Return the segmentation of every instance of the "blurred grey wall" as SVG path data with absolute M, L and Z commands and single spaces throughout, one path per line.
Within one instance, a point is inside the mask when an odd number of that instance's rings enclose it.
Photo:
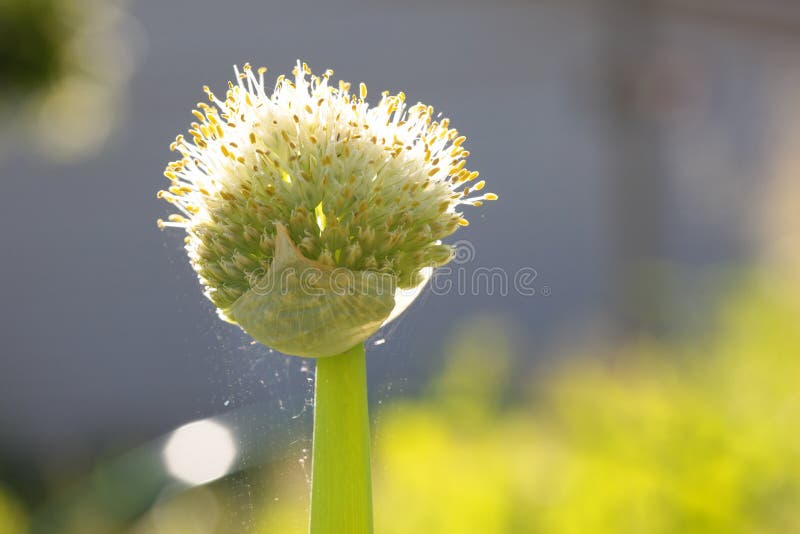
M 549 345 L 596 330 L 609 332 L 636 313 L 619 296 L 637 275 L 669 299 L 669 313 L 690 323 L 707 289 L 691 274 L 704 266 L 748 261 L 750 209 L 769 162 L 769 138 L 779 120 L 767 105 L 800 68 L 800 34 L 789 18 L 755 19 L 721 10 L 658 6 L 621 18 L 613 14 L 627 2 L 361 2 L 342 0 L 321 3 L 180 0 L 131 4 L 146 38 L 146 49 L 132 84 L 124 122 L 96 158 L 58 166 L 16 144 L 0 162 L 0 446 L 27 455 L 64 458 L 145 439 L 191 419 L 277 396 L 304 396 L 273 377 L 287 365 L 283 358 L 251 345 L 234 327 L 220 322 L 204 299 L 182 251 L 180 232 L 158 232 L 154 221 L 169 211 L 154 195 L 163 185 L 169 143 L 187 128 L 204 83 L 222 92 L 236 62 L 268 65 L 273 78 L 302 58 L 318 71 L 332 66 L 338 78 L 367 83 L 374 98 L 383 89 L 404 90 L 411 101 L 423 100 L 446 114 L 467 137 L 473 165 L 501 200 L 475 211 L 472 225 L 453 236 L 475 244 L 476 257 L 468 267 L 536 268 L 538 295 L 428 295 L 388 335 L 388 343 L 371 349 L 370 373 L 387 383 L 420 383 L 441 364 L 438 354 L 444 333 L 473 314 L 488 313 L 507 317 L 526 337 L 520 367 L 544 356 Z M 688 275 L 677 284 L 646 273 L 664 263 Z M 626 27 L 638 30 L 620 41 Z

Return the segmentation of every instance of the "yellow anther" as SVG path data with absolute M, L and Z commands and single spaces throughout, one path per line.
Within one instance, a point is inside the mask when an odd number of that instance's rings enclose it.
M 450 175 L 454 175 L 458 173 L 463 169 L 466 164 L 466 160 L 460 160 L 459 162 L 454 165 L 451 169 L 449 173 Z

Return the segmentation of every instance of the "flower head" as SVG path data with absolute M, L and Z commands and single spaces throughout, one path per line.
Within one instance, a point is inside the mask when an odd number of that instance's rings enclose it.
M 439 241 L 467 223 L 460 210 L 461 205 L 478 205 L 497 196 L 481 192 L 485 182 L 476 180 L 478 173 L 466 169 L 465 137 L 459 135 L 446 118 L 435 118 L 433 108 L 420 103 L 407 107 L 404 94 L 383 93 L 377 105 L 368 105 L 366 86 L 361 83 L 357 94 L 350 94 L 350 83 L 331 84 L 331 70 L 314 77 L 307 65 L 298 63 L 291 79 L 280 76 L 271 95 L 265 91 L 264 68 L 254 71 L 247 63 L 221 101 L 205 86 L 211 105 L 201 102 L 193 112 L 197 120 L 190 128 L 191 141 L 180 134 L 172 145 L 183 157 L 169 164 L 165 173 L 172 185 L 158 194 L 180 211 L 158 225 L 182 227 L 187 231 L 186 250 L 209 299 L 217 306 L 223 318 L 237 323 L 259 340 L 269 337 L 252 332 L 259 323 L 259 330 L 288 329 L 266 319 L 267 307 L 274 312 L 280 307 L 252 284 L 277 265 L 292 265 L 291 257 L 321 271 L 345 270 L 352 273 L 379 273 L 391 276 L 392 288 L 411 289 L 424 282 L 423 268 L 444 265 L 451 257 L 451 247 Z M 393 300 L 377 306 L 367 329 L 357 335 L 363 339 L 375 331 L 391 312 Z

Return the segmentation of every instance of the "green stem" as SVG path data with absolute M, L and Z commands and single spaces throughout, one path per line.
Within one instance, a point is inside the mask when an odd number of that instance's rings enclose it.
M 360 344 L 339 355 L 317 359 L 314 419 L 310 534 L 373 534 L 372 514 L 370 444 L 366 380 L 366 362 L 364 345 Z

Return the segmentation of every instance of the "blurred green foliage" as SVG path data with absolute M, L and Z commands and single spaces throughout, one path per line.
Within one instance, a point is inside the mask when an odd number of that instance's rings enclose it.
M 27 92 L 42 90 L 51 84 L 61 75 L 64 65 L 64 44 L 67 32 L 59 4 L 52 0 L 0 0 L 0 97 L 19 96 Z
M 723 304 L 717 333 L 708 339 L 671 347 L 640 341 L 610 355 L 573 358 L 549 375 L 531 381 L 528 402 L 502 403 L 509 366 L 502 323 L 492 328 L 485 321 L 458 335 L 450 365 L 428 398 L 394 404 L 381 414 L 376 438 L 376 531 L 383 534 L 420 532 L 433 533 L 781 533 L 800 532 L 800 313 L 797 301 L 769 284 L 753 282 Z M 263 532 L 304 532 L 304 523 L 281 524 L 287 517 L 304 517 L 303 505 L 295 503 L 291 512 L 271 503 L 263 509 Z M 299 495 L 307 489 L 301 484 L 293 490 Z
M 34 148 L 45 158 L 56 161 L 73 161 L 92 154 L 102 147 L 123 113 L 128 81 L 133 71 L 138 53 L 137 24 L 125 8 L 126 0 L 0 0 L 0 132 L 5 138 L 1 148 L 3 153 Z
M 11 494 L 11 493 L 0 485 L 0 531 L 4 534 L 22 534 L 27 531 L 28 521 L 28 517 L 21 504 Z
M 383 534 L 436 533 L 615 533 L 800 533 L 800 299 L 793 293 L 762 279 L 739 285 L 736 292 L 720 306 L 716 332 L 704 339 L 663 344 L 639 340 L 619 349 L 585 348 L 586 355 L 560 359 L 549 372 L 538 368 L 533 379 L 519 379 L 519 345 L 507 322 L 492 317 L 467 322 L 451 337 L 446 368 L 422 398 L 396 402 L 376 412 L 374 464 L 376 532 Z M 295 458 L 247 475 L 246 496 L 237 477 L 183 492 L 167 491 L 132 525 L 115 524 L 100 506 L 89 507 L 65 533 L 126 532 L 133 534 L 228 534 L 241 531 L 288 534 L 307 532 L 308 474 Z M 25 513 L 7 493 L 0 493 L 0 532 L 24 532 Z

